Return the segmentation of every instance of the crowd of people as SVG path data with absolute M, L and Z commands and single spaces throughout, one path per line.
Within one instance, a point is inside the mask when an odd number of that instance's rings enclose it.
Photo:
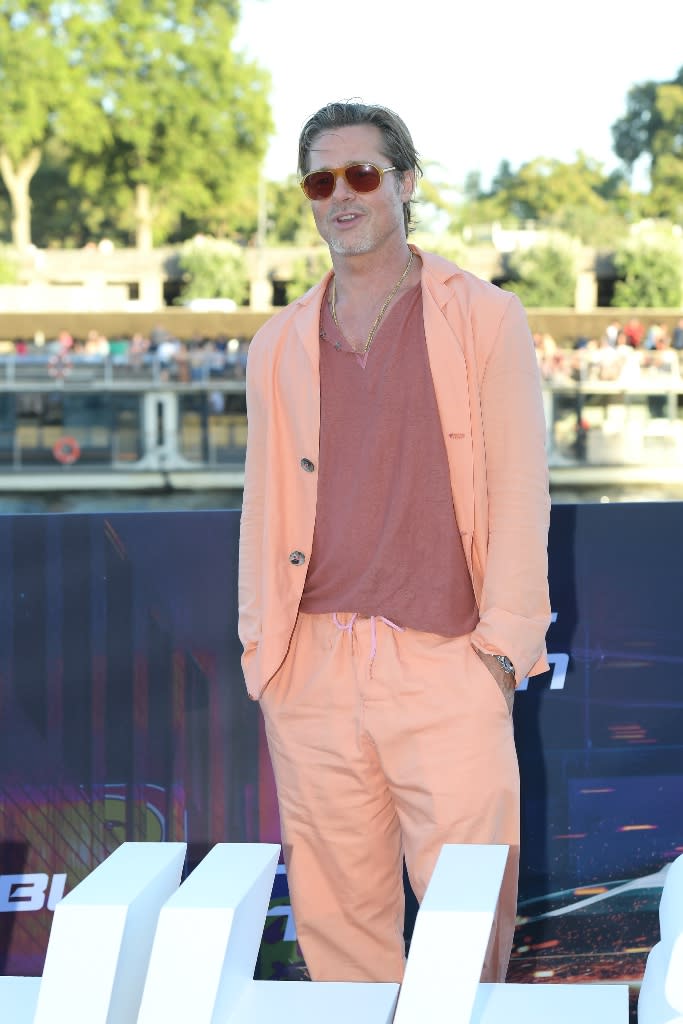
M 611 322 L 599 338 L 578 338 L 572 347 L 561 347 L 549 333 L 534 332 L 534 341 L 539 368 L 544 382 L 558 387 L 577 382 L 607 382 L 621 384 L 627 389 L 649 381 L 680 378 L 683 359 L 683 316 L 672 332 L 662 323 L 654 322 L 646 328 L 639 319 L 634 318 L 623 324 L 616 320 Z
M 557 387 L 578 382 L 609 382 L 621 384 L 626 388 L 653 380 L 681 378 L 683 367 L 683 316 L 671 332 L 663 323 L 654 322 L 646 328 L 636 317 L 623 324 L 616 320 L 611 322 L 600 337 L 578 337 L 572 347 L 561 344 L 548 332 L 535 332 L 533 336 L 537 359 L 543 382 Z M 73 337 L 68 330 L 61 330 L 55 339 L 13 339 L 13 353 L 17 356 L 43 356 L 52 364 L 67 369 L 71 361 L 111 361 L 117 365 L 128 365 L 134 369 L 157 364 L 162 378 L 186 382 L 222 377 L 240 378 L 244 376 L 249 342 L 245 339 L 196 337 L 190 340 L 178 339 L 162 326 L 156 326 L 147 334 L 136 332 L 131 337 L 108 338 L 98 329 L 90 329 L 84 338 Z
M 190 340 L 179 339 L 162 326 L 156 326 L 147 334 L 138 332 L 129 337 L 109 338 L 97 329 L 90 330 L 84 338 L 75 337 L 67 329 L 60 330 L 54 339 L 46 339 L 39 336 L 29 342 L 23 338 L 15 338 L 12 346 L 13 355 L 19 358 L 31 357 L 45 360 L 51 375 L 67 376 L 71 368 L 79 363 L 109 361 L 115 366 L 126 366 L 132 369 L 157 368 L 161 378 L 184 383 L 222 377 L 237 379 L 244 377 L 248 344 L 246 340 L 221 336 L 215 338 L 197 337 Z

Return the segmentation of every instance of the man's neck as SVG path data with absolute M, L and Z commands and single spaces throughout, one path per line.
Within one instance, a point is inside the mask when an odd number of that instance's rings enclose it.
M 379 258 L 377 252 L 336 260 L 335 275 L 328 297 L 333 317 L 348 344 L 355 349 L 362 352 L 367 351 L 373 336 L 389 306 L 406 290 L 417 283 L 420 274 L 419 262 L 406 244 L 389 262 L 386 256 Z
M 337 295 L 348 301 L 361 302 L 366 298 L 376 298 L 389 292 L 396 283 L 405 269 L 410 256 L 410 250 L 406 241 L 401 245 L 397 245 L 389 252 L 373 252 L 351 255 L 342 255 L 331 253 L 336 282 Z

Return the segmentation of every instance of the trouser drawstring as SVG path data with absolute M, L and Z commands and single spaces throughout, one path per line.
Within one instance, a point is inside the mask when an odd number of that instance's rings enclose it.
M 377 649 L 377 621 L 381 622 L 393 630 L 400 633 L 405 632 L 405 628 L 395 623 L 382 615 L 377 616 L 369 615 L 371 642 L 369 660 L 370 673 L 372 668 Z M 358 617 L 358 613 L 353 613 L 347 624 L 339 622 L 338 613 L 332 613 L 332 618 L 335 625 L 339 630 L 352 633 L 353 627 Z

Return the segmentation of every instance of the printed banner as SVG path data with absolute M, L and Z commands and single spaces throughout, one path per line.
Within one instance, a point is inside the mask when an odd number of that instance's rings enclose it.
M 187 840 L 189 871 L 216 841 L 278 841 L 276 800 L 258 707 L 245 697 L 236 631 L 237 511 L 0 517 L 0 898 L 0 974 L 41 974 L 54 904 L 123 840 Z M 510 981 L 615 980 L 638 985 L 649 949 L 658 939 L 658 905 L 666 867 L 683 852 L 683 683 L 680 617 L 683 600 L 680 503 L 555 506 L 551 521 L 550 572 L 553 621 L 548 636 L 551 671 L 522 684 L 513 712 L 522 779 L 522 857 L 518 922 Z M 283 866 L 277 875 L 258 967 L 260 977 L 295 977 L 300 967 Z M 409 934 L 416 909 L 412 900 L 406 919 Z

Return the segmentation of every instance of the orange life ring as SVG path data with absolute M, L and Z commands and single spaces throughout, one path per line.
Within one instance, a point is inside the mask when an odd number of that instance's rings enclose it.
M 80 447 L 76 439 L 70 436 L 64 436 L 56 441 L 52 449 L 54 457 L 57 461 L 63 464 L 72 464 L 76 462 L 80 456 L 81 452 Z

